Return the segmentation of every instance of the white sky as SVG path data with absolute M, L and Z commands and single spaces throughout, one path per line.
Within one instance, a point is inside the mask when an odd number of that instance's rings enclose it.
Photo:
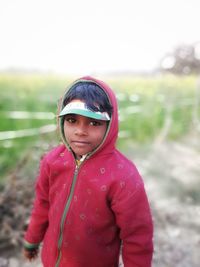
M 89 74 L 93 72 L 118 71 L 148 71 L 156 67 L 159 61 L 165 53 L 170 51 L 176 46 L 180 44 L 189 44 L 200 41 L 200 0 L 98 0 L 0 0 L 0 70 L 11 67 L 20 68 L 36 69 L 66 73 L 74 73 Z

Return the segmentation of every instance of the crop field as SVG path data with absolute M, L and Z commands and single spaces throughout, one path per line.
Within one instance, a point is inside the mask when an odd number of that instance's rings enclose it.
M 191 131 L 191 129 L 198 128 L 199 107 L 197 77 L 193 76 L 185 77 L 163 76 L 157 77 L 119 77 L 115 78 L 107 77 L 103 79 L 111 86 L 116 93 L 118 101 L 119 107 L 120 130 L 119 135 L 118 146 L 123 150 L 128 149 L 130 142 L 144 145 L 151 143 L 158 139 L 177 139 Z M 0 74 L 0 81 L 0 172 L 2 178 L 14 168 L 16 164 L 22 160 L 28 152 L 34 149 L 41 150 L 41 153 L 50 147 L 56 144 L 60 141 L 56 126 L 56 120 L 57 104 L 65 89 L 74 79 L 68 77 L 48 75 L 12 75 Z

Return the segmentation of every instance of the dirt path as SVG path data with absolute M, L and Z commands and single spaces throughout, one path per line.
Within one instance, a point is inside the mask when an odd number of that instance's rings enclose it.
M 200 184 L 200 154 L 197 146 L 187 143 L 172 143 L 155 145 L 147 154 L 137 158 L 136 161 L 143 175 L 151 204 L 154 219 L 155 235 L 155 249 L 153 267 L 198 267 L 200 262 L 199 248 L 200 246 L 200 200 L 199 192 Z

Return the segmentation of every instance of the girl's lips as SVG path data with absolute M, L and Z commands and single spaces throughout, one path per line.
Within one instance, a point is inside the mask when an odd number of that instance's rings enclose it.
M 78 141 L 74 140 L 76 141 L 72 141 L 72 143 L 78 146 L 82 146 L 89 145 L 89 142 L 83 141 Z

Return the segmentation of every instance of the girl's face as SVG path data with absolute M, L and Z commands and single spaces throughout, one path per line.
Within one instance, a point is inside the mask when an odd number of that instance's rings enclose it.
M 94 150 L 102 141 L 106 132 L 107 126 L 107 125 L 106 121 L 98 120 L 83 116 L 75 114 L 67 114 L 69 115 L 65 115 L 64 126 L 64 131 L 66 139 L 69 145 L 77 157 L 78 158 Z

